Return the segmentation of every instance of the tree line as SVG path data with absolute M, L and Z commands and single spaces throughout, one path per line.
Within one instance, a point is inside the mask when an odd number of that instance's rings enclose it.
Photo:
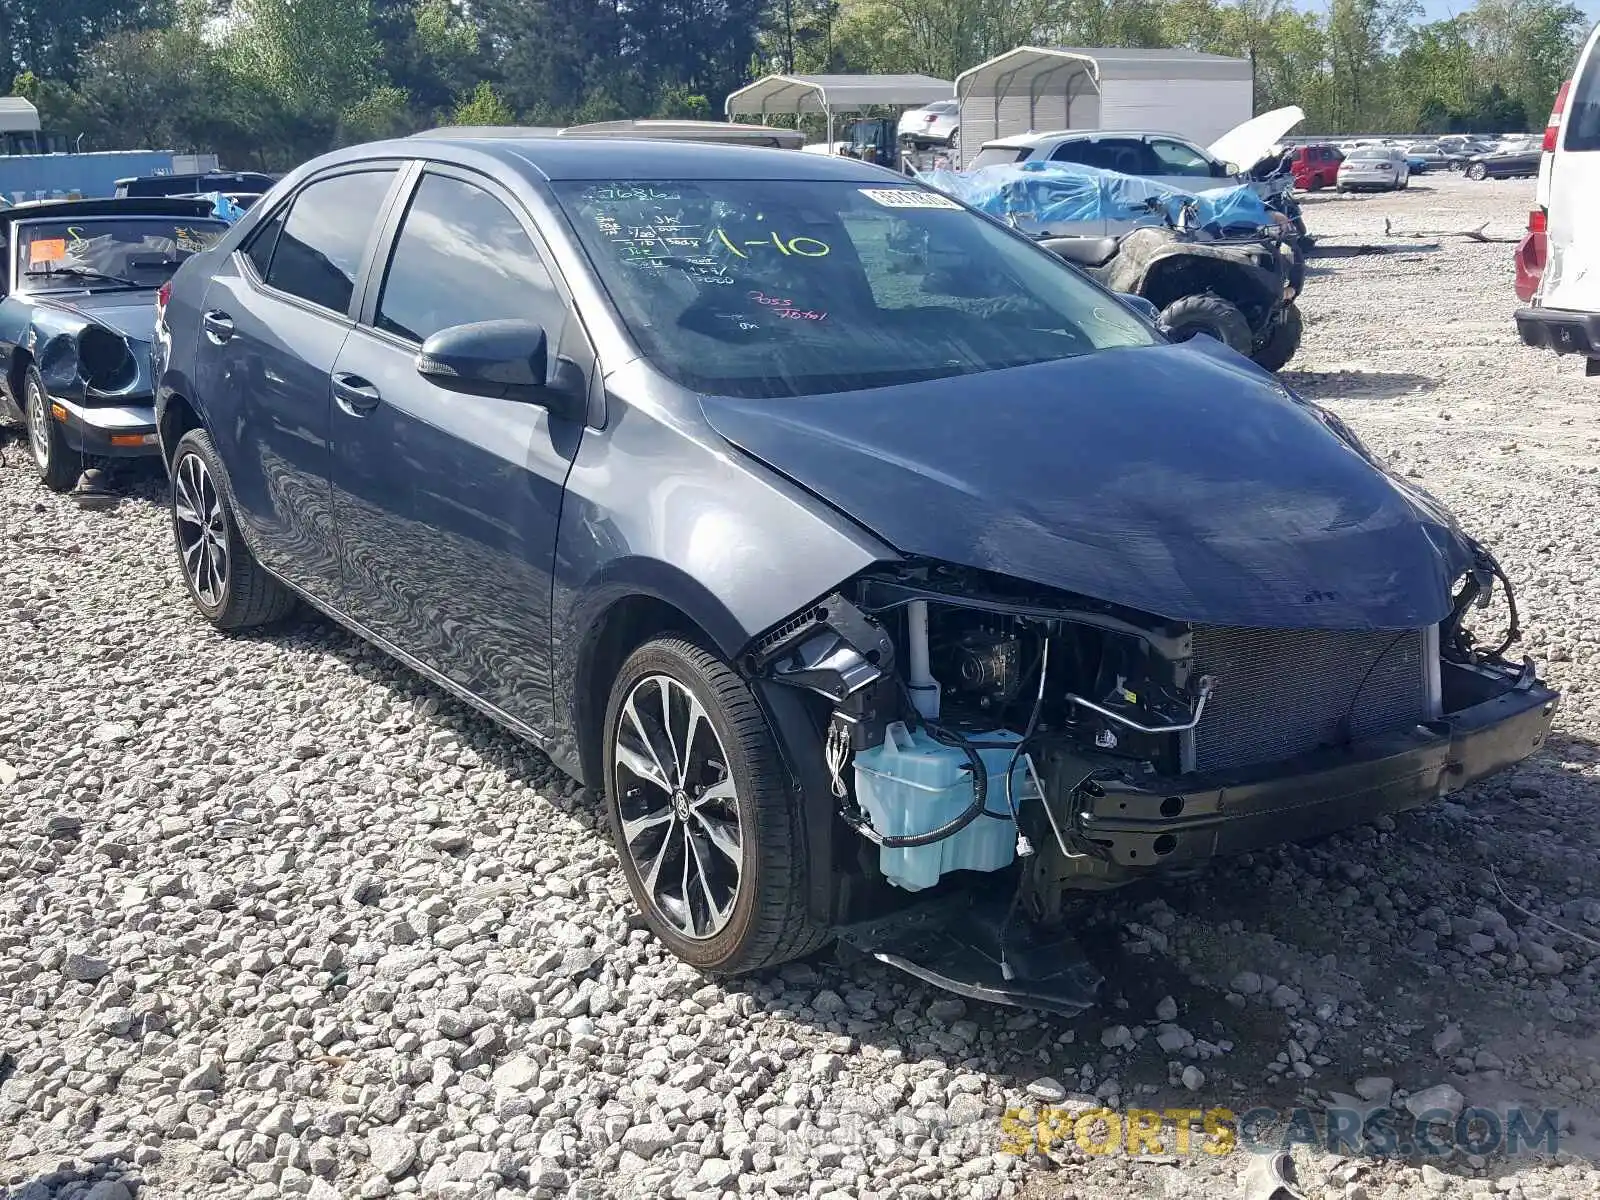
M 46 130 L 78 139 L 82 149 L 146 148 L 217 152 L 228 166 L 281 169 L 336 145 L 405 133 L 440 124 L 565 124 L 638 116 L 718 117 L 728 92 L 766 71 L 925 73 L 945 78 L 1016 45 L 1175 46 L 1246 57 L 1254 63 L 1257 112 L 1294 102 L 1308 113 L 1302 133 L 1504 131 L 1539 127 L 1588 27 L 1581 9 L 1563 0 L 1483 0 L 1450 19 L 1423 23 L 1418 0 L 1329 0 L 1322 11 L 1303 11 L 1288 0 L 470 0 L 0 0 L 0 55 L 9 55 L 13 92 L 35 102 Z

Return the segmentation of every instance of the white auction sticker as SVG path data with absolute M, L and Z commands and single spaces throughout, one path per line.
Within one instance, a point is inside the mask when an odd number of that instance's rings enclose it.
M 916 188 L 895 188 L 891 189 L 859 189 L 862 195 L 882 206 L 890 208 L 960 210 L 961 206 L 946 196 L 937 193 Z

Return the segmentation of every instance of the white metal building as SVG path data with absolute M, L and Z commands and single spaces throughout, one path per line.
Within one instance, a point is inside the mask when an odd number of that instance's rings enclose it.
M 961 105 L 960 151 L 963 167 L 988 140 L 1027 132 L 1075 129 L 1134 129 L 1176 133 L 1205 145 L 1253 115 L 1253 70 L 1249 60 L 1176 49 L 1118 48 L 1043 48 L 1024 45 L 964 71 L 955 81 L 955 94 Z
M 41 128 L 38 112 L 34 105 L 23 97 L 0 97 L 0 132 L 39 132 Z
M 765 122 L 773 114 L 823 114 L 827 120 L 827 142 L 833 142 L 835 114 L 854 113 L 877 107 L 917 107 L 954 96 L 951 82 L 923 75 L 790 75 L 776 74 L 763 77 L 729 95 L 724 108 L 729 120 L 739 115 L 758 116 Z

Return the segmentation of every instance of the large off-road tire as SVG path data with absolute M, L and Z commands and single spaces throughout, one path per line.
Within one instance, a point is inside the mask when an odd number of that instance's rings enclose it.
M 1182 297 L 1167 306 L 1160 314 L 1158 322 L 1174 341 L 1183 341 L 1199 333 L 1208 333 L 1241 354 L 1250 356 L 1254 340 L 1248 320 L 1236 305 L 1210 293 Z
M 25 375 L 22 409 L 28 432 L 29 447 L 37 474 L 46 487 L 58 493 L 68 492 L 73 488 L 83 469 L 82 456 L 70 450 L 66 443 L 59 424 L 53 419 L 49 395 L 36 368 L 30 364 Z
M 257 563 L 238 529 L 223 468 L 206 431 L 195 428 L 182 436 L 174 450 L 169 479 L 169 511 L 180 573 L 192 601 L 207 621 L 221 630 L 237 630 L 270 624 L 288 615 L 296 606 L 295 596 Z
M 1250 355 L 1257 364 L 1272 372 L 1280 371 L 1292 358 L 1299 348 L 1303 334 L 1303 320 L 1296 305 L 1290 304 L 1286 308 L 1281 320 L 1275 325 L 1263 344 Z
M 604 751 L 605 809 L 629 891 L 652 931 L 674 954 L 699 969 L 726 975 L 748 972 L 810 954 L 827 940 L 827 932 L 811 922 L 807 907 L 810 872 L 800 811 L 764 713 L 743 680 L 723 661 L 700 646 L 677 636 L 648 641 L 628 657 L 613 682 L 605 720 Z
M 1469 180 L 1478 181 L 1484 180 L 1487 176 L 1487 168 L 1482 162 L 1475 162 L 1467 165 L 1465 169 L 1465 175 Z
M 1296 299 L 1303 291 L 1307 275 L 1307 255 L 1305 247 L 1300 240 L 1296 239 L 1288 242 L 1291 253 L 1291 260 L 1287 281 Z

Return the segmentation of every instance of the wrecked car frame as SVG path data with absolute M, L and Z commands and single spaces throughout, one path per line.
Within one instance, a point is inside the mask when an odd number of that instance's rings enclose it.
M 76 481 L 86 458 L 148 457 L 158 454 L 150 355 L 157 292 L 181 259 L 223 234 L 228 225 L 212 218 L 212 204 L 198 199 L 153 198 L 50 201 L 0 211 L 0 259 L 5 270 L 0 303 L 0 396 L 26 426 L 35 467 L 45 485 L 62 492 Z

